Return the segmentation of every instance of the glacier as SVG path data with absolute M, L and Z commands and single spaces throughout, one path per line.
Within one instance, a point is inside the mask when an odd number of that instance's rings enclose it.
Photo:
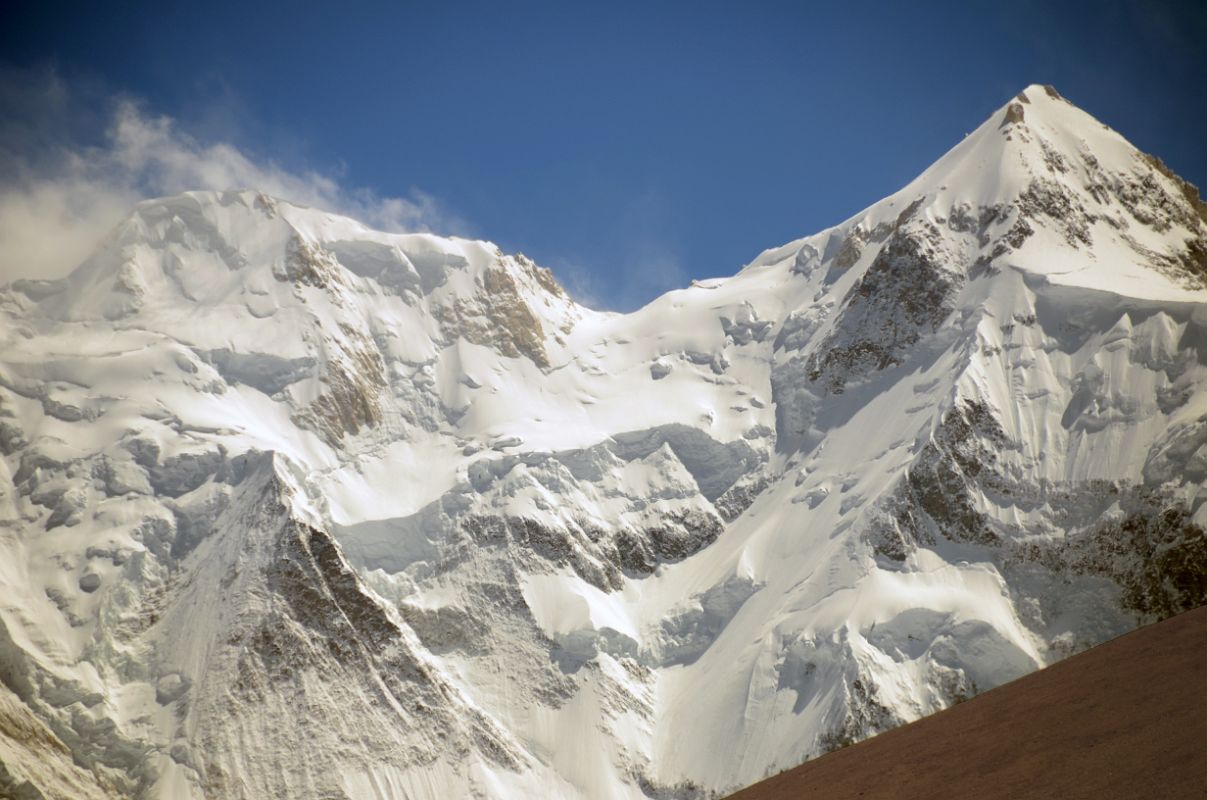
M 373 231 L 358 222 L 247 190 L 191 193 L 144 202 L 65 280 L 15 282 L 0 293 L 0 791 L 77 798 L 715 798 L 801 761 L 936 711 L 1143 624 L 1207 602 L 1207 208 L 1193 187 L 1048 87 L 1028 86 L 905 188 L 831 229 L 763 252 L 733 276 L 696 282 L 628 314 L 593 311 L 570 298 L 547 269 L 484 241 Z

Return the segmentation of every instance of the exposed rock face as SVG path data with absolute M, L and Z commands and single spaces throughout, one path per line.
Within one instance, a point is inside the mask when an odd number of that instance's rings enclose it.
M 835 228 L 763 253 L 734 278 L 696 282 L 626 316 L 579 307 L 540 266 L 481 242 L 387 233 L 250 192 L 189 194 L 144 204 L 70 278 L 0 289 L 0 792 L 36 796 L 175 798 L 708 797 L 949 705 L 1136 626 L 1207 601 L 1207 287 L 1207 218 L 1197 190 L 1044 87 L 1029 87 L 909 186 Z
M 445 334 L 451 339 L 462 337 L 475 344 L 496 347 L 502 354 L 513 357 L 526 356 L 541 368 L 550 366 L 544 344 L 546 336 L 539 320 L 520 295 L 515 279 L 506 269 L 488 269 L 482 275 L 480 289 L 472 298 L 454 298 L 452 306 L 436 306 L 437 316 L 445 326 Z M 551 280 L 546 273 L 533 271 L 533 276 L 545 289 Z M 557 294 L 561 294 L 560 288 L 553 284 Z
M 265 538 L 238 543 L 239 560 L 261 567 L 227 572 L 218 581 L 229 588 L 226 603 L 236 623 L 210 646 L 209 665 L 189 694 L 198 725 L 187 748 L 203 783 L 211 792 L 277 796 L 318 789 L 326 796 L 353 796 L 341 787 L 338 764 L 349 739 L 371 745 L 364 758 L 403 758 L 409 763 L 428 764 L 478 751 L 506 770 L 520 767 L 524 758 L 492 723 L 469 705 L 443 675 L 417 653 L 414 635 L 374 599 L 347 564 L 329 533 L 290 519 L 279 499 L 284 489 L 279 481 L 269 477 L 254 500 L 254 535 Z M 240 766 L 243 756 L 241 742 L 249 735 L 263 736 L 278 754 L 278 771 L 249 778 Z M 341 718 L 356 727 L 342 730 L 323 719 L 333 695 L 341 700 Z M 311 720 L 301 741 L 288 728 L 288 720 Z M 169 609 L 169 617 L 184 610 Z
M 335 443 L 345 434 L 358 434 L 363 427 L 371 427 L 382 421 L 382 411 L 379 395 L 385 387 L 384 363 L 377 349 L 364 333 L 346 325 L 339 325 L 339 335 L 328 340 L 325 354 L 326 371 L 318 377 L 323 386 L 321 393 L 297 418 L 300 423 L 314 425 L 330 442 Z
M 932 227 L 912 231 L 896 231 L 880 250 L 853 290 L 830 334 L 806 364 L 809 380 L 821 383 L 831 392 L 842 393 L 847 382 L 901 363 L 903 355 L 925 334 L 934 332 L 952 310 L 952 296 L 959 287 L 962 275 L 944 266 L 940 234 Z
M 319 246 L 300 237 L 295 234 L 288 243 L 283 270 L 274 271 L 274 276 L 279 280 L 320 289 L 325 289 L 335 284 L 341 283 L 341 269 L 338 261 L 331 253 Z

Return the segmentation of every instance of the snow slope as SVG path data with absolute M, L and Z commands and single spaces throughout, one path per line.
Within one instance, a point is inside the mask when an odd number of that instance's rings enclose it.
M 1206 601 L 1207 547 L 1200 491 L 1207 479 L 1207 210 L 1193 188 L 1048 88 L 1029 86 L 911 184 L 839 226 L 763 253 L 733 277 L 699 282 L 624 316 L 579 307 L 540 266 L 484 242 L 387 233 L 248 191 L 188 194 L 145 203 L 67 280 L 17 283 L 0 293 L 0 731 L 0 781 L 30 782 L 50 797 L 703 797 L 722 792 L 958 701 L 1148 621 Z

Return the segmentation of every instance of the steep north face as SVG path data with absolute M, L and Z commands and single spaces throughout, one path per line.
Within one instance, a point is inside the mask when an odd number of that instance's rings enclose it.
M 66 280 L 16 282 L 0 294 L 0 790 L 18 796 L 179 798 L 710 797 L 942 708 L 1137 626 L 1207 602 L 1207 208 L 1193 187 L 1046 87 L 1029 86 L 907 187 L 836 227 L 765 252 L 735 275 L 672 292 L 628 315 L 580 307 L 541 266 L 484 242 L 388 233 L 249 191 L 187 194 L 143 204 Z

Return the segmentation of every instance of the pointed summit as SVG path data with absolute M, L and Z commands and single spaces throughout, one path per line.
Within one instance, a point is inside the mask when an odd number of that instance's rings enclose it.
M 1034 104 L 1040 106 L 1049 101 L 1069 102 L 1051 85 L 1031 84 L 1020 92 L 1006 107 L 1006 119 L 1003 120 L 1002 125 L 1024 121 L 1026 114 L 1026 106 Z
M 766 253 L 751 266 L 769 263 L 785 251 L 805 246 L 817 251 L 818 260 L 842 270 L 879 251 L 889 235 L 910 228 L 916 241 L 941 241 L 954 233 L 971 236 L 948 266 L 960 266 L 960 270 L 1010 267 L 1061 284 L 1108 291 L 1142 299 L 1207 300 L 1207 209 L 1194 186 L 1180 179 L 1158 159 L 1138 151 L 1127 139 L 1068 101 L 1052 86 L 1032 85 L 1022 90 L 905 187 L 825 233 Z

